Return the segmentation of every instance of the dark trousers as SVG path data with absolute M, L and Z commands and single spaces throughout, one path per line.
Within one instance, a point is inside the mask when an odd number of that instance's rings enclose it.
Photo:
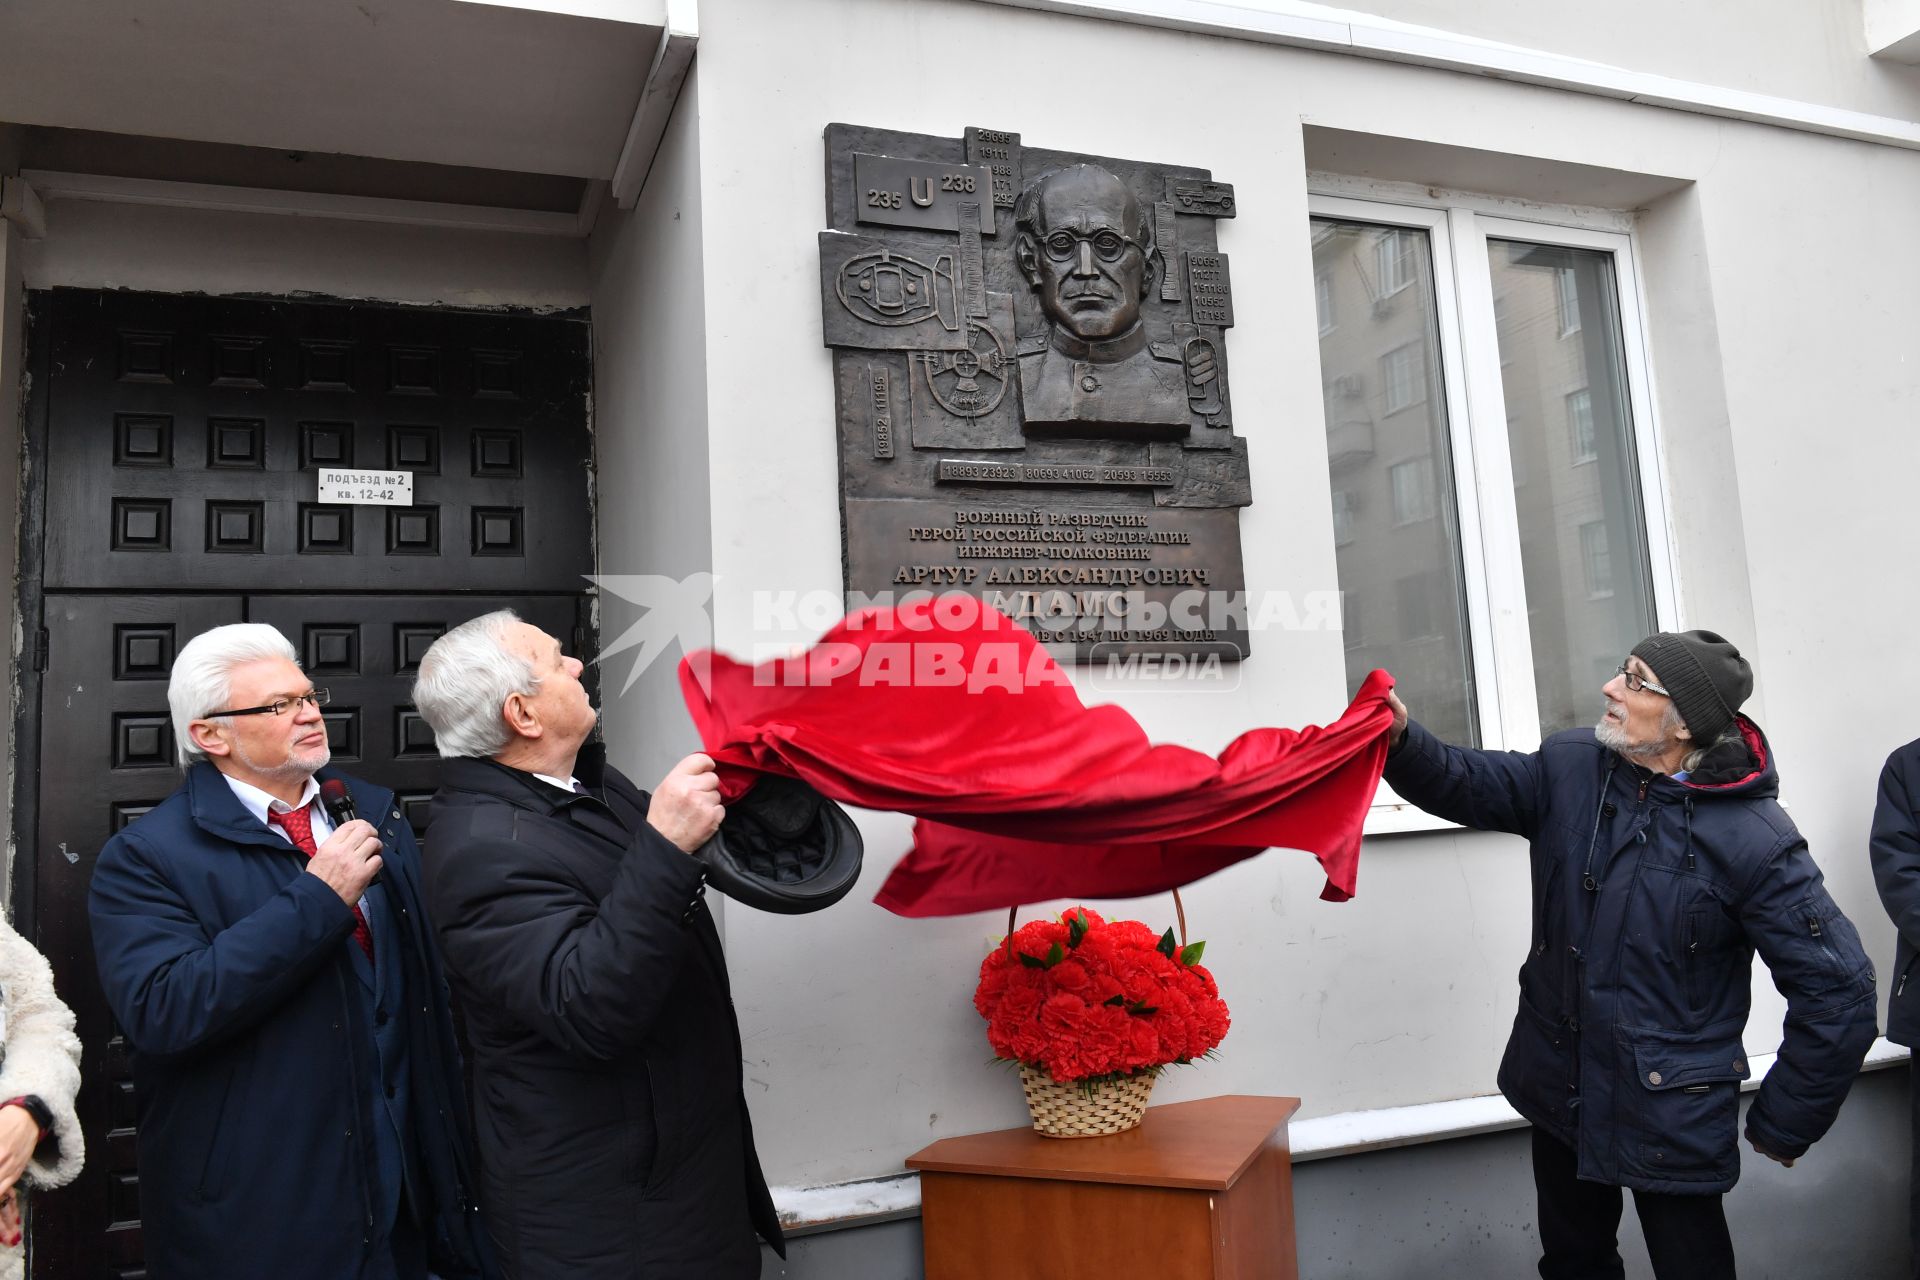
M 1909 1192 L 1910 1200 L 1910 1239 L 1912 1247 L 1912 1273 L 1916 1280 L 1920 1280 L 1920 1050 L 1916 1050 L 1916 1056 L 1910 1060 L 1910 1098 L 1912 1143 L 1913 1147 Z
M 1543 1280 L 1624 1280 L 1624 1264 L 1617 1250 L 1617 1232 L 1624 1204 L 1620 1187 L 1578 1180 L 1575 1152 L 1536 1127 L 1532 1132 L 1533 1173 L 1537 1192 L 1539 1227 L 1544 1253 L 1538 1269 Z M 1736 1264 L 1720 1195 L 1666 1195 L 1634 1190 L 1635 1205 L 1657 1280 L 1734 1280 Z

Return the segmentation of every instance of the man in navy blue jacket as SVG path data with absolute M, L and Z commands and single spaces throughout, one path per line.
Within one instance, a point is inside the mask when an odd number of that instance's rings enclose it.
M 419 850 L 389 791 L 345 778 L 357 817 L 335 828 L 317 797 L 330 755 L 320 707 L 328 698 L 303 676 L 290 643 L 270 626 L 243 623 L 206 632 L 183 647 L 172 668 L 168 699 L 186 784 L 107 843 L 92 875 L 89 910 L 104 995 L 133 1049 L 144 1244 L 149 1275 L 210 1280 L 451 1280 L 492 1275 L 477 1214 L 457 1050 L 442 975 L 421 904 Z
M 1887 1038 L 1910 1048 L 1920 1046 L 1920 982 L 1913 982 L 1915 962 L 1920 946 L 1920 739 L 1891 753 L 1880 776 L 1870 839 L 1871 859 L 1882 904 L 1899 930 L 1888 1011 Z M 1914 1275 L 1920 1279 L 1920 1063 L 1910 1064 L 1910 1087 L 1914 1137 L 1914 1162 L 1910 1185 L 1910 1231 L 1913 1243 Z
M 1644 639 L 1602 690 L 1607 709 L 1596 728 L 1556 733 L 1531 754 L 1449 747 L 1412 722 L 1397 697 L 1386 779 L 1404 799 L 1465 826 L 1522 834 L 1530 840 L 1533 922 L 1530 953 L 1520 972 L 1520 1006 L 1497 1080 L 1502 1093 L 1530 1123 L 1545 1280 L 1622 1277 L 1616 1238 L 1624 1186 L 1631 1189 L 1658 1280 L 1732 1280 L 1735 1260 L 1720 1197 L 1738 1179 L 1738 1086 L 1750 1073 L 1742 1037 L 1749 1013 L 1751 960 L 1757 949 L 1789 1003 L 1780 1050 L 1748 1113 L 1745 1133 L 1756 1151 L 1789 1166 L 1829 1129 L 1875 1036 L 1874 976 L 1854 928 L 1828 893 L 1804 841 L 1777 802 L 1777 776 L 1767 739 L 1738 709 L 1752 690 L 1751 669 L 1732 644 L 1707 630 Z

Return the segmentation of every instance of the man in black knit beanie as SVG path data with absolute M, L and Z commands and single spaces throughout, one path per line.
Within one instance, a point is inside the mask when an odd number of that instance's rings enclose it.
M 1601 689 L 1605 711 L 1596 727 L 1556 733 L 1531 754 L 1450 747 L 1409 719 L 1397 696 L 1385 779 L 1403 799 L 1464 826 L 1522 834 L 1530 840 L 1534 931 L 1520 978 L 1519 1008 L 1497 1081 L 1503 1094 L 1531 1125 L 1544 1280 L 1618 1280 L 1624 1273 L 1616 1242 L 1625 1188 L 1631 1188 L 1657 1280 L 1733 1280 L 1735 1258 L 1721 1199 L 1739 1177 L 1739 1092 L 1750 1072 L 1742 1039 L 1749 1011 L 1751 958 L 1757 950 L 1789 1003 L 1778 1054 L 1747 1114 L 1746 1135 L 1754 1151 L 1789 1167 L 1831 1126 L 1876 1034 L 1874 976 L 1855 930 L 1830 897 L 1805 842 L 1777 802 L 1777 775 L 1766 737 L 1739 709 L 1754 689 L 1750 664 L 1723 635 L 1700 630 L 1647 636 Z

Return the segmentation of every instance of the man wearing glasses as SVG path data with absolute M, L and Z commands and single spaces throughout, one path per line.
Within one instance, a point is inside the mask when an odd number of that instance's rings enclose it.
M 1517 1014 L 1497 1080 L 1504 1096 L 1530 1123 L 1545 1280 L 1623 1276 L 1616 1240 L 1624 1187 L 1631 1188 L 1655 1274 L 1661 1280 L 1733 1278 L 1734 1256 L 1721 1199 L 1737 1180 L 1739 1091 L 1751 1072 L 1742 1039 L 1749 1012 L 1751 960 L 1757 949 L 1789 1004 L 1779 1053 L 1747 1112 L 1745 1134 L 1756 1152 L 1789 1166 L 1829 1129 L 1876 1034 L 1874 976 L 1856 932 L 1831 898 L 1804 841 L 1777 802 L 1777 777 L 1767 739 L 1738 709 L 1753 690 L 1750 666 L 1733 645 L 1709 630 L 1646 637 L 1601 690 L 1606 710 L 1595 728 L 1556 733 L 1532 753 L 1480 751 L 1444 745 L 1409 717 L 1396 696 L 1386 779 L 1403 798 L 1463 826 L 1521 834 L 1530 840 L 1533 926 Z
M 415 1280 L 492 1276 L 476 1214 L 457 1049 L 440 968 L 421 904 L 419 850 L 389 791 L 327 770 L 326 690 L 312 687 L 283 635 L 263 624 L 238 624 L 209 630 L 183 646 L 171 670 L 168 697 L 184 785 L 106 843 L 94 870 L 88 904 L 103 992 L 134 1053 L 143 1241 L 150 1274 L 243 1280 Z M 320 797 L 321 781 L 340 777 L 356 814 L 335 825 Z
M 1151 342 L 1142 315 L 1142 299 L 1165 265 L 1149 220 L 1133 192 L 1108 169 L 1082 164 L 1047 173 L 1022 192 L 1015 206 L 1015 259 L 1051 327 L 1018 340 L 1024 429 L 1036 433 L 1138 439 L 1176 439 L 1188 435 L 1193 412 L 1189 402 L 1188 377 L 1203 385 L 1214 376 L 1212 356 L 1196 345 L 1192 371 L 1174 343 Z

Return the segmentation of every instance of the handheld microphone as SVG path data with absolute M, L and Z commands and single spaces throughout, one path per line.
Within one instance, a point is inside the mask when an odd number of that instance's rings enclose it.
M 319 798 L 335 830 L 357 818 L 357 813 L 346 784 L 337 777 L 321 781 L 319 792 Z M 378 883 L 380 878 L 376 872 L 371 883 Z
M 320 799 L 331 822 L 336 830 L 345 824 L 356 820 L 357 814 L 346 785 L 341 779 L 332 778 L 322 781 L 319 790 Z

